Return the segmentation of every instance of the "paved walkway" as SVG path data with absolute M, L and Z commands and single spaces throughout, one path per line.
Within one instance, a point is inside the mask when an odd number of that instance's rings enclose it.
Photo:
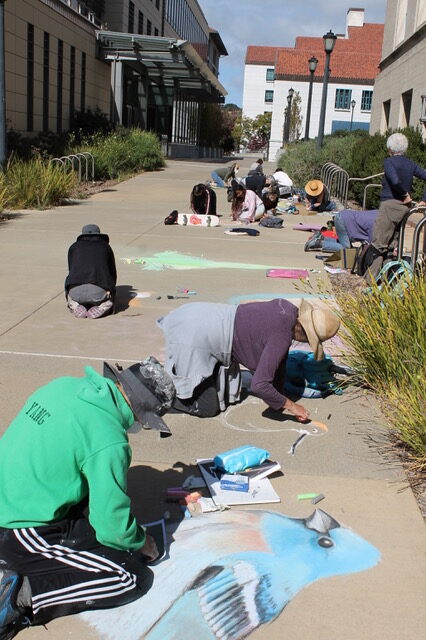
M 324 222 L 327 217 L 285 216 L 284 230 L 262 229 L 258 238 L 224 235 L 230 207 L 222 190 L 217 190 L 222 226 L 215 228 L 163 226 L 163 219 L 172 209 L 187 212 L 191 186 L 210 177 L 211 163 L 170 161 L 164 171 L 144 174 L 75 205 L 42 212 L 26 212 L 0 225 L 0 281 L 3 303 L 0 318 L 0 374 L 2 429 L 6 427 L 28 395 L 38 386 L 59 375 L 81 375 L 87 363 L 100 370 L 104 359 L 127 364 L 151 354 L 164 358 L 162 335 L 154 320 L 188 300 L 166 298 L 185 287 L 198 293 L 189 300 L 235 302 L 285 295 L 300 297 L 295 281 L 265 278 L 267 266 L 321 269 L 321 263 L 302 249 L 308 234 L 292 229 L 298 222 Z M 349 394 L 304 402 L 316 419 L 329 425 L 325 435 L 312 434 L 303 440 L 292 457 L 288 452 L 301 426 L 290 420 L 276 422 L 263 415 L 264 405 L 253 397 L 216 419 L 202 420 L 174 415 L 167 418 L 174 437 L 161 440 L 152 432 L 130 435 L 134 453 L 130 487 L 135 499 L 135 511 L 144 521 L 163 514 L 163 487 L 178 484 L 196 459 L 246 443 L 266 447 L 282 464 L 285 475 L 272 481 L 282 501 L 270 508 L 292 517 L 304 517 L 312 513 L 312 504 L 296 500 L 300 492 L 323 492 L 327 497 L 319 506 L 380 550 L 381 563 L 367 571 L 320 581 L 302 590 L 275 622 L 254 632 L 251 638 L 328 640 L 332 637 L 348 640 L 417 640 L 423 637 L 426 620 L 423 606 L 419 606 L 424 587 L 424 524 L 410 489 L 402 490 L 406 479 L 397 464 L 386 464 L 365 434 L 381 436 L 373 400 L 367 393 Z M 68 247 L 86 223 L 97 223 L 109 236 L 118 262 L 119 314 L 97 321 L 77 320 L 67 312 L 63 291 Z M 103 635 L 81 617 L 53 621 L 48 628 L 51 638 L 123 640 L 119 624 Z M 43 627 L 24 632 L 27 640 L 47 637 Z M 201 637 L 179 629 L 173 637 L 179 639 Z M 242 175 L 252 159 L 242 162 Z M 309 273 L 313 284 L 319 274 Z

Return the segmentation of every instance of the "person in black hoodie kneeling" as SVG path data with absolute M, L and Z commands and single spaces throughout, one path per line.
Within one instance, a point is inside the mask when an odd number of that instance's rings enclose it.
M 99 318 L 113 312 L 117 275 L 114 254 L 109 244 L 109 238 L 107 234 L 102 234 L 99 227 L 94 224 L 89 224 L 82 227 L 82 232 L 68 250 L 68 261 L 69 273 L 65 281 L 65 294 L 67 299 L 68 307 L 75 317 L 82 318 Z

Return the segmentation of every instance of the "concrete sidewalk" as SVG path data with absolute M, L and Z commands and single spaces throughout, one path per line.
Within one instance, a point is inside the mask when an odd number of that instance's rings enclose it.
M 284 230 L 261 228 L 259 237 L 225 235 L 225 226 L 231 224 L 225 190 L 217 189 L 220 228 L 164 226 L 163 219 L 172 210 L 189 211 L 189 194 L 194 184 L 209 179 L 212 163 L 169 161 L 166 169 L 129 180 L 76 205 L 42 212 L 28 212 L 0 224 L 0 283 L 3 301 L 0 317 L 1 409 L 3 431 L 32 390 L 59 375 L 82 375 L 86 363 L 101 371 L 103 359 L 125 365 L 151 354 L 164 359 L 163 338 L 154 321 L 178 306 L 192 301 L 232 302 L 284 296 L 301 297 L 297 281 L 266 278 L 267 267 L 292 267 L 314 269 L 309 278 L 314 285 L 323 264 L 302 248 L 309 234 L 292 229 L 301 222 L 323 224 L 328 216 L 284 215 Z M 327 434 L 313 433 L 302 441 L 293 457 L 287 452 L 299 434 L 300 425 L 284 416 L 281 422 L 262 415 L 266 405 L 252 397 L 215 419 L 203 420 L 176 415 L 166 417 L 174 437 L 160 440 L 152 431 L 130 435 L 135 470 L 145 469 L 141 482 L 131 484 L 136 514 L 146 521 L 163 514 L 163 488 L 168 487 L 170 469 L 179 461 L 184 469 L 173 472 L 185 477 L 196 458 L 213 456 L 219 451 L 245 444 L 264 446 L 281 462 L 285 475 L 272 480 L 282 502 L 272 507 L 290 517 L 306 517 L 314 509 L 309 503 L 297 501 L 296 494 L 313 491 L 327 495 L 319 506 L 376 547 L 382 555 L 378 566 L 359 574 L 328 578 L 302 590 L 272 625 L 260 627 L 251 638 L 325 640 L 335 637 L 345 640 L 414 640 L 423 637 L 426 620 L 424 607 L 419 607 L 419 595 L 425 591 L 424 524 L 412 494 L 398 465 L 384 462 L 368 435 L 381 439 L 374 402 L 371 395 L 346 393 L 321 400 L 304 400 L 314 419 L 328 424 Z M 110 237 L 118 268 L 118 314 L 98 321 L 77 320 L 67 312 L 63 290 L 68 248 L 86 223 L 97 223 Z M 81 617 L 59 619 L 47 625 L 51 638 L 122 640 L 119 627 L 102 636 Z M 44 628 L 33 628 L 21 636 L 31 640 L 47 637 Z M 181 296 L 183 287 L 198 293 L 187 299 L 168 299 L 166 295 Z M 172 636 L 179 640 L 193 637 L 186 629 Z M 251 162 L 251 158 L 241 162 L 241 176 Z

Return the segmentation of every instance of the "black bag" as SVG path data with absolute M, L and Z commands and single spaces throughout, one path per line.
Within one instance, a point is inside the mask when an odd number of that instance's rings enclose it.
M 283 223 L 283 219 L 278 217 L 272 216 L 266 216 L 261 219 L 259 223 L 260 226 L 275 228 L 282 228 Z

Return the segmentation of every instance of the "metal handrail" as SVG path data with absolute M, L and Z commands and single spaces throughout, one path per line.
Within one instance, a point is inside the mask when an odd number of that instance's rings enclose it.
M 411 257 L 411 263 L 413 267 L 418 260 L 419 246 L 420 234 L 426 223 L 426 206 L 419 206 L 417 205 L 412 208 L 404 218 L 401 223 L 399 234 L 397 257 L 397 260 L 402 260 L 403 256 L 405 232 L 408 219 L 409 219 L 412 214 L 421 212 L 423 214 L 423 218 L 419 221 L 417 223 L 414 230 Z M 426 255 L 426 232 L 423 241 L 423 255 Z

